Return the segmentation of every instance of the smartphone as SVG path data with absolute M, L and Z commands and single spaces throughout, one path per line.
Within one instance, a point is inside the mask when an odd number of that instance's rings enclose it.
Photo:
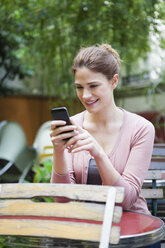
M 52 116 L 54 120 L 62 120 L 66 121 L 66 125 L 72 125 L 69 118 L 69 114 L 67 108 L 65 107 L 61 107 L 59 108 L 53 108 L 51 111 Z
M 72 125 L 72 123 L 70 121 L 69 115 L 68 111 L 66 107 L 58 107 L 60 108 L 55 108 L 51 109 L 51 113 L 54 120 L 62 120 L 66 121 L 66 125 Z M 64 139 L 64 140 L 68 140 L 71 138 L 66 138 L 68 139 Z

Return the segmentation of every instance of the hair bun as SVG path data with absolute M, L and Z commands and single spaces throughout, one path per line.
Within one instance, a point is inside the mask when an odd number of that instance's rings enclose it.
M 100 48 L 107 51 L 113 55 L 116 59 L 119 66 L 120 66 L 120 64 L 121 60 L 119 55 L 117 51 L 114 49 L 113 49 L 111 45 L 107 44 L 102 44 L 98 47 Z

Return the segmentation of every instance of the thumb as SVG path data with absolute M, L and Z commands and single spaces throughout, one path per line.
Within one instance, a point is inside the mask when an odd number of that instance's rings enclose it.
M 76 122 L 71 119 L 71 123 L 75 126 L 77 127 L 77 131 L 80 133 L 82 133 L 84 131 L 82 127 L 76 123 L 74 123 Z

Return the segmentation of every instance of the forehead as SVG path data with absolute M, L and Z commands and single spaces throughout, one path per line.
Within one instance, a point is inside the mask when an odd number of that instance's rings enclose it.
M 80 83 L 85 82 L 89 83 L 90 82 L 100 82 L 104 80 L 108 80 L 107 79 L 104 75 L 104 74 L 97 72 L 91 70 L 85 67 L 80 67 L 82 68 L 77 69 L 75 73 L 75 83 Z

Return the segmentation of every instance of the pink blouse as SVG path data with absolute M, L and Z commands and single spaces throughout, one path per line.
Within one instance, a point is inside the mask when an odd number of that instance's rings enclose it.
M 150 163 L 154 139 L 155 132 L 154 127 L 151 122 L 140 116 L 136 114 L 124 110 L 124 118 L 122 126 L 116 143 L 113 149 L 108 156 L 109 159 L 114 167 L 120 174 L 117 180 L 112 186 L 120 186 L 125 188 L 125 196 L 123 204 L 123 208 L 126 210 L 134 210 L 148 214 L 150 214 L 145 199 L 141 195 L 141 191 L 142 185 Z M 86 151 L 79 152 L 74 154 L 68 153 L 67 148 L 65 151 L 65 155 L 67 159 L 69 173 L 65 175 L 57 175 L 53 169 L 52 172 L 51 183 L 69 183 L 86 184 L 87 180 L 89 161 L 91 157 L 90 153 Z M 85 111 L 71 117 L 74 121 L 76 123 L 82 127 L 84 118 Z

